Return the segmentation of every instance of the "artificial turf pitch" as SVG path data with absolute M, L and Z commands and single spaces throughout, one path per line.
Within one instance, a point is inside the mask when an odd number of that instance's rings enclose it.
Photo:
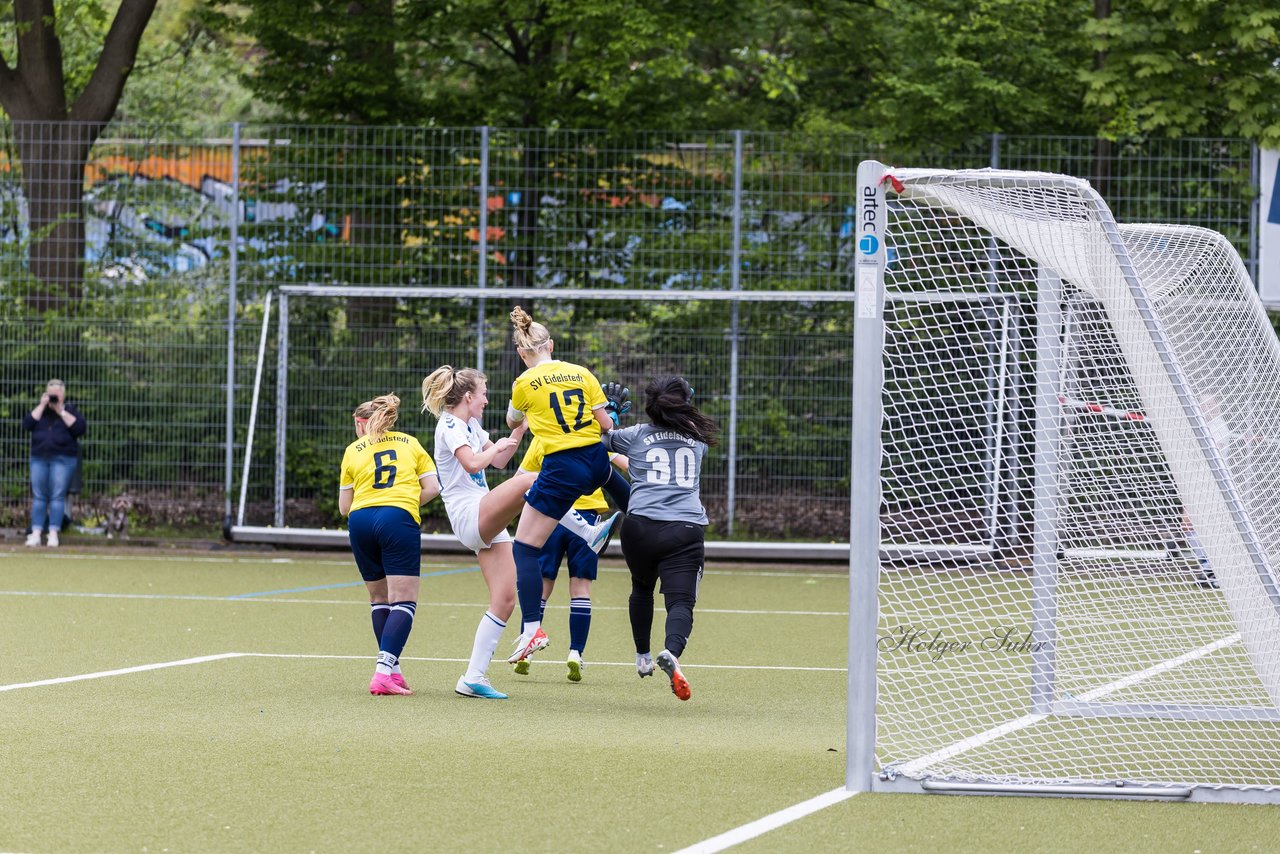
M 366 692 L 374 651 L 366 597 L 349 557 L 342 554 L 178 554 L 156 551 L 14 550 L 0 553 L 0 851 L 360 851 L 386 847 L 418 851 L 676 851 L 843 785 L 847 584 L 842 574 L 824 569 L 712 566 L 703 582 L 692 641 L 682 661 L 694 690 L 691 702 L 675 700 L 663 675 L 638 680 L 626 614 L 627 577 L 613 561 L 593 588 L 594 615 L 583 682 L 566 681 L 567 589 L 556 590 L 545 621 L 553 643 L 524 678 L 511 673 L 501 646 L 490 675 L 510 701 L 467 700 L 452 693 L 487 598 L 480 575 L 466 559 L 425 557 L 422 596 L 403 665 L 414 697 L 372 697 Z M 1019 798 L 860 795 L 740 845 L 742 851 L 911 850 L 948 851 L 1266 851 L 1280 849 L 1280 808 Z M 11 688 L 24 683 L 225 654 L 240 655 L 63 683 Z

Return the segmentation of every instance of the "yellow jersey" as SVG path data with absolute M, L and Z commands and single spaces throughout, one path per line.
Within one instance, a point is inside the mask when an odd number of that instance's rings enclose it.
M 595 376 L 584 367 L 558 360 L 551 360 L 526 370 L 513 383 L 511 410 L 514 415 L 527 417 L 532 435 L 542 440 L 545 454 L 592 445 L 600 441 L 601 429 L 593 413 L 607 404 L 601 385 Z
M 421 522 L 419 500 L 421 493 L 420 478 L 436 473 L 436 467 L 432 459 L 415 437 L 403 433 L 393 431 L 385 433 L 376 443 L 370 443 L 367 437 L 360 438 L 346 448 L 341 464 L 340 489 L 354 489 L 351 511 L 373 506 L 390 506 L 401 507 L 410 513 L 416 521 Z
M 541 440 L 535 437 L 531 443 L 520 464 L 519 469 L 530 472 L 540 472 L 545 454 L 543 452 Z M 571 506 L 577 510 L 604 511 L 609 508 L 602 489 L 598 488 L 589 495 L 582 496 Z

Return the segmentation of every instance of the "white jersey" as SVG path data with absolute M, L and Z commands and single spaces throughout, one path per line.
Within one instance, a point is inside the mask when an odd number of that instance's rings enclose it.
M 454 505 L 473 504 L 490 491 L 484 471 L 473 474 L 467 472 L 454 453 L 459 447 L 468 446 L 475 454 L 480 454 L 490 437 L 478 420 L 474 418 L 465 423 L 446 411 L 440 416 L 435 434 L 434 458 L 439 461 L 437 465 L 441 483 L 441 496 L 448 512 L 452 513 Z
M 477 419 L 471 419 L 466 423 L 446 412 L 440 416 L 435 435 L 435 454 L 440 460 L 437 470 L 441 483 L 441 494 L 451 526 L 461 543 L 477 553 L 497 543 L 512 542 L 513 538 L 505 531 L 501 531 L 488 542 L 482 538 L 479 529 L 479 507 L 482 498 L 490 491 L 484 471 L 471 474 L 466 471 L 454 453 L 456 449 L 465 445 L 478 455 L 490 438 Z

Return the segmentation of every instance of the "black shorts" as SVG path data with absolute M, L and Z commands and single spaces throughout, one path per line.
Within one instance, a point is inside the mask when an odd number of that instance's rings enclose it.
M 664 591 L 673 584 L 681 588 L 691 586 L 695 589 L 703 567 L 705 552 L 705 528 L 692 522 L 654 520 L 630 514 L 625 517 L 621 532 L 621 548 L 633 578 L 649 584 L 661 579 Z

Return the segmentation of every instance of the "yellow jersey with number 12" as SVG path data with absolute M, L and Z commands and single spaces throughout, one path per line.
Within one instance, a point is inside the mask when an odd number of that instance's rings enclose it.
M 360 438 L 347 447 L 341 463 L 340 489 L 354 489 L 352 511 L 373 506 L 390 506 L 401 507 L 410 513 L 416 521 L 421 522 L 419 499 L 421 494 L 420 478 L 435 473 L 436 467 L 430 456 L 415 437 L 393 431 L 385 433 L 376 443 L 370 443 L 367 438 Z
M 513 382 L 511 409 L 527 417 L 531 432 L 539 439 L 546 454 L 595 444 L 600 441 L 601 429 L 593 413 L 607 404 L 600 382 L 590 371 L 581 366 L 558 360 L 551 360 L 528 369 Z

